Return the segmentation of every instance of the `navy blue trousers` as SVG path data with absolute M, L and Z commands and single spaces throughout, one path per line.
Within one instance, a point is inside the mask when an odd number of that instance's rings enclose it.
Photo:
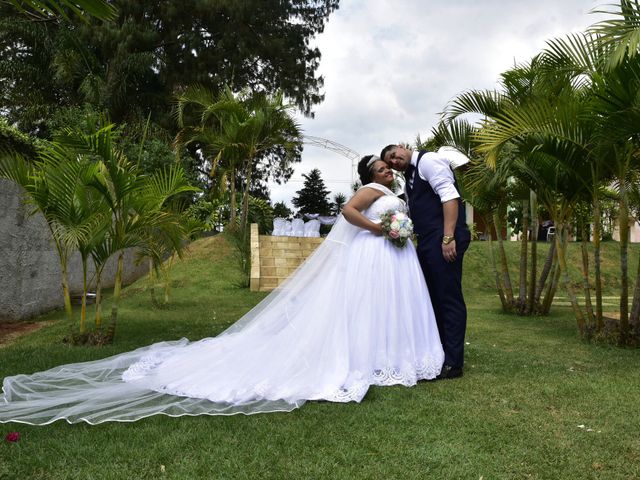
M 419 235 L 417 252 L 430 294 L 438 328 L 445 355 L 444 363 L 455 368 L 462 368 L 464 360 L 464 349 L 467 318 L 467 312 L 462 290 L 462 270 L 464 254 L 468 248 L 470 241 L 470 232 L 466 229 L 456 228 L 455 235 L 457 256 L 456 261 L 449 263 L 445 261 L 442 252 L 442 232 L 438 231 L 425 235 Z

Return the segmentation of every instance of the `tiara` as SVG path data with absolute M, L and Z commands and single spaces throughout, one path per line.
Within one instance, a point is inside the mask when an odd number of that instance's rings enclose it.
M 379 156 L 373 155 L 367 163 L 366 166 L 367 168 L 371 167 L 372 164 L 381 159 L 380 158 Z

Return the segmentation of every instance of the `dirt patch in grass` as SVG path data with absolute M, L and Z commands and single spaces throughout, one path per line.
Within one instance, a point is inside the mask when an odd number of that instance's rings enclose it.
M 54 322 L 16 322 L 0 323 L 0 348 L 11 343 L 21 336 L 25 335 L 34 331 L 36 331 L 45 326 L 52 324 Z

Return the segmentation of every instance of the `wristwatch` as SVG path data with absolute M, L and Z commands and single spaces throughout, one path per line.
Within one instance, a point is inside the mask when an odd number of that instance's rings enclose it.
M 443 235 L 442 242 L 442 243 L 446 245 L 452 242 L 455 238 L 452 234 L 452 236 L 447 235 Z

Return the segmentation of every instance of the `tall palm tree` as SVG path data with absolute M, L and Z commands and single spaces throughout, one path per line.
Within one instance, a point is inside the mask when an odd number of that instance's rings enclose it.
M 528 66 L 517 68 L 503 75 L 504 92 L 468 92 L 455 99 L 451 106 L 449 115 L 453 116 L 472 111 L 483 113 L 486 119 L 476 137 L 479 143 L 478 150 L 485 154 L 488 165 L 495 165 L 504 147 L 509 144 L 515 147 L 517 154 L 512 163 L 511 173 L 531 188 L 552 216 L 560 233 L 556 238 L 556 247 L 564 274 L 564 282 L 573 306 L 580 330 L 584 331 L 584 316 L 571 287 L 567 273 L 562 231 L 568 225 L 576 202 L 584 193 L 584 167 L 587 163 L 588 151 L 578 147 L 583 131 L 575 128 L 575 118 L 587 114 L 582 89 L 575 89 L 568 75 L 546 75 L 543 56 L 536 56 Z
M 639 45 L 630 32 L 640 33 L 637 21 L 640 16 L 637 2 L 621 1 L 621 20 L 609 20 L 596 25 L 586 34 L 577 34 L 550 43 L 547 55 L 551 67 L 564 69 L 576 83 L 583 83 L 592 94 L 589 98 L 590 110 L 594 127 L 589 146 L 592 156 L 592 187 L 594 214 L 599 218 L 600 205 L 599 196 L 604 182 L 612 185 L 618 190 L 620 206 L 619 216 L 621 285 L 620 298 L 620 323 L 623 343 L 629 329 L 628 308 L 628 266 L 629 192 L 640 166 L 640 108 L 637 100 L 640 93 L 640 57 L 636 55 Z M 598 229 L 593 233 L 596 244 L 596 288 L 600 287 L 599 268 L 599 258 L 600 224 L 596 221 L 593 225 Z M 597 327 L 602 328 L 601 300 L 597 294 Z M 624 44 L 627 54 L 621 55 L 620 46 Z
M 508 175 L 504 168 L 489 168 L 474 150 L 474 136 L 477 132 L 478 127 L 472 126 L 468 121 L 458 118 L 451 120 L 443 120 L 431 130 L 432 137 L 425 142 L 418 138 L 416 143 L 419 149 L 429 148 L 434 149 L 444 146 L 452 146 L 467 154 L 473 160 L 463 176 L 458 178 L 458 185 L 461 190 L 461 195 L 467 203 L 473 206 L 475 212 L 481 215 L 487 227 L 488 240 L 497 291 L 504 311 L 511 312 L 514 307 L 514 299 L 507 258 L 502 235 L 502 212 L 506 211 L 508 193 L 507 188 Z M 494 247 L 494 237 L 498 241 L 499 270 Z M 503 167 L 506 163 L 501 161 L 498 166 Z M 495 229 L 495 237 L 491 231 Z
M 234 226 L 237 222 L 236 186 L 243 158 L 242 153 L 238 148 L 230 148 L 235 144 L 238 136 L 236 123 L 222 120 L 231 111 L 236 111 L 239 116 L 241 109 L 231 89 L 225 88 L 217 97 L 211 90 L 198 85 L 189 87 L 176 97 L 176 103 L 174 112 L 178 125 L 181 129 L 176 136 L 174 143 L 178 152 L 182 146 L 196 146 L 209 164 L 210 176 L 217 179 L 217 190 L 215 194 L 222 194 L 229 184 L 230 212 L 230 225 Z
M 626 260 L 628 217 L 627 177 L 636 162 L 638 118 L 633 99 L 638 96 L 638 68 L 635 61 L 627 61 L 605 72 L 604 66 L 610 46 L 600 41 L 598 37 L 586 34 L 575 34 L 566 38 L 549 42 L 549 48 L 539 57 L 543 78 L 553 78 L 559 89 L 534 99 L 526 104 L 507 108 L 492 119 L 492 128 L 481 131 L 478 137 L 489 157 L 495 157 L 505 143 L 515 143 L 527 161 L 520 176 L 536 188 L 545 206 L 553 216 L 560 234 L 555 237 L 563 278 L 581 331 L 587 333 L 585 318 L 572 290 L 567 273 L 562 231 L 567 227 L 576 206 L 585 199 L 590 198 L 597 212 L 599 203 L 598 194 L 604 182 L 614 178 L 620 194 L 621 264 L 622 287 L 620 296 L 621 324 L 621 339 L 625 338 L 628 328 L 627 308 L 628 296 Z M 599 283 L 596 279 L 597 296 L 596 329 L 602 325 Z M 592 319 L 589 312 L 586 321 L 591 323 Z M 598 277 L 599 262 L 597 257 L 596 265 Z M 599 241 L 599 231 L 594 237 Z
M 292 106 L 285 103 L 283 95 L 279 92 L 273 95 L 245 91 L 235 94 L 227 87 L 216 97 L 207 89 L 197 86 L 189 88 L 177 98 L 176 118 L 182 129 L 176 138 L 176 145 L 197 144 L 210 159 L 212 176 L 220 166 L 229 173 L 231 189 L 231 225 L 235 222 L 235 185 L 239 179 L 244 179 L 240 225 L 242 229 L 246 228 L 248 215 L 250 186 L 257 159 L 275 146 L 280 146 L 288 158 L 301 144 L 302 138 L 300 129 L 292 115 Z
M 103 242 L 111 222 L 110 214 L 104 201 L 97 193 L 88 187 L 98 172 L 99 164 L 84 156 L 77 155 L 62 142 L 54 142 L 40 152 L 42 160 L 39 166 L 41 173 L 47 180 L 49 191 L 46 209 L 50 212 L 56 208 L 58 212 L 55 230 L 61 229 L 61 220 L 65 220 L 64 233 L 82 229 L 82 235 L 73 235 L 73 243 L 69 246 L 80 253 L 82 269 L 83 290 L 81 295 L 80 334 L 85 334 L 86 328 L 89 260 L 92 256 L 92 251 Z
M 161 276 L 163 280 L 164 298 L 162 304 L 154 299 L 155 305 L 167 305 L 170 300 L 170 273 L 175 256 L 181 258 L 186 247 L 186 240 L 192 238 L 205 228 L 204 223 L 182 214 L 185 209 L 184 202 L 180 201 L 179 196 L 186 192 L 192 193 L 199 191 L 188 184 L 184 170 L 177 165 L 157 172 L 152 176 L 147 178 L 146 185 L 142 192 L 142 196 L 147 199 L 145 206 L 146 215 L 150 214 L 153 222 L 140 232 L 144 240 L 139 246 L 139 258 L 148 258 L 150 263 L 150 276 Z M 153 212 L 162 212 L 158 215 L 153 215 Z
M 541 62 L 539 57 L 534 57 L 530 63 L 518 66 L 503 73 L 500 78 L 500 90 L 488 91 L 471 90 L 458 95 L 446 108 L 443 116 L 445 124 L 451 124 L 462 115 L 469 113 L 476 113 L 485 116 L 479 131 L 490 132 L 493 127 L 493 122 L 507 111 L 519 108 L 558 89 L 557 85 L 547 81 L 541 76 L 540 67 Z M 541 290 L 541 281 L 536 282 L 537 272 L 537 241 L 528 242 L 528 231 L 537 232 L 538 207 L 535 187 L 529 186 L 529 190 L 524 190 L 512 199 L 522 204 L 524 226 L 521 238 L 520 285 L 520 292 L 517 304 L 518 314 L 535 314 Z M 495 169 L 499 162 L 507 162 L 507 168 L 501 168 L 501 175 L 507 173 L 506 182 L 508 178 L 518 179 L 519 152 L 512 147 L 510 154 L 506 156 L 503 151 L 486 151 L 483 155 L 488 168 Z M 523 184 L 509 182 L 510 197 L 520 190 L 515 186 Z M 553 252 L 550 252 L 545 264 L 550 265 L 553 260 Z M 531 268 L 527 276 L 529 249 L 531 253 Z M 540 279 L 545 282 L 547 269 L 543 269 Z M 477 145 L 477 132 L 472 137 L 471 143 Z M 503 272 L 509 271 L 505 268 L 506 256 L 502 255 L 503 261 Z M 496 222 L 502 221 L 499 216 L 493 216 Z M 476 184 L 475 188 L 483 189 L 481 184 Z M 502 236 L 496 235 L 499 240 Z
M 199 190 L 189 185 L 183 170 L 178 165 L 158 172 L 150 176 L 146 176 L 120 151 L 115 147 L 114 124 L 104 126 L 91 135 L 69 130 L 57 140 L 79 155 L 90 156 L 96 162 L 97 171 L 88 184 L 93 190 L 97 192 L 108 209 L 111 221 L 108 230 L 102 240 L 93 250 L 93 259 L 102 263 L 95 266 L 99 274 L 102 270 L 105 261 L 114 254 L 118 255 L 110 323 L 106 338 L 111 340 L 115 334 L 122 283 L 122 276 L 124 265 L 124 250 L 132 247 L 145 248 L 148 242 L 157 237 L 157 228 L 167 233 L 175 245 L 179 245 L 181 239 L 185 236 L 178 216 L 168 211 L 166 203 L 169 199 L 186 192 L 193 192 Z M 101 325 L 101 314 L 98 310 L 96 324 Z

